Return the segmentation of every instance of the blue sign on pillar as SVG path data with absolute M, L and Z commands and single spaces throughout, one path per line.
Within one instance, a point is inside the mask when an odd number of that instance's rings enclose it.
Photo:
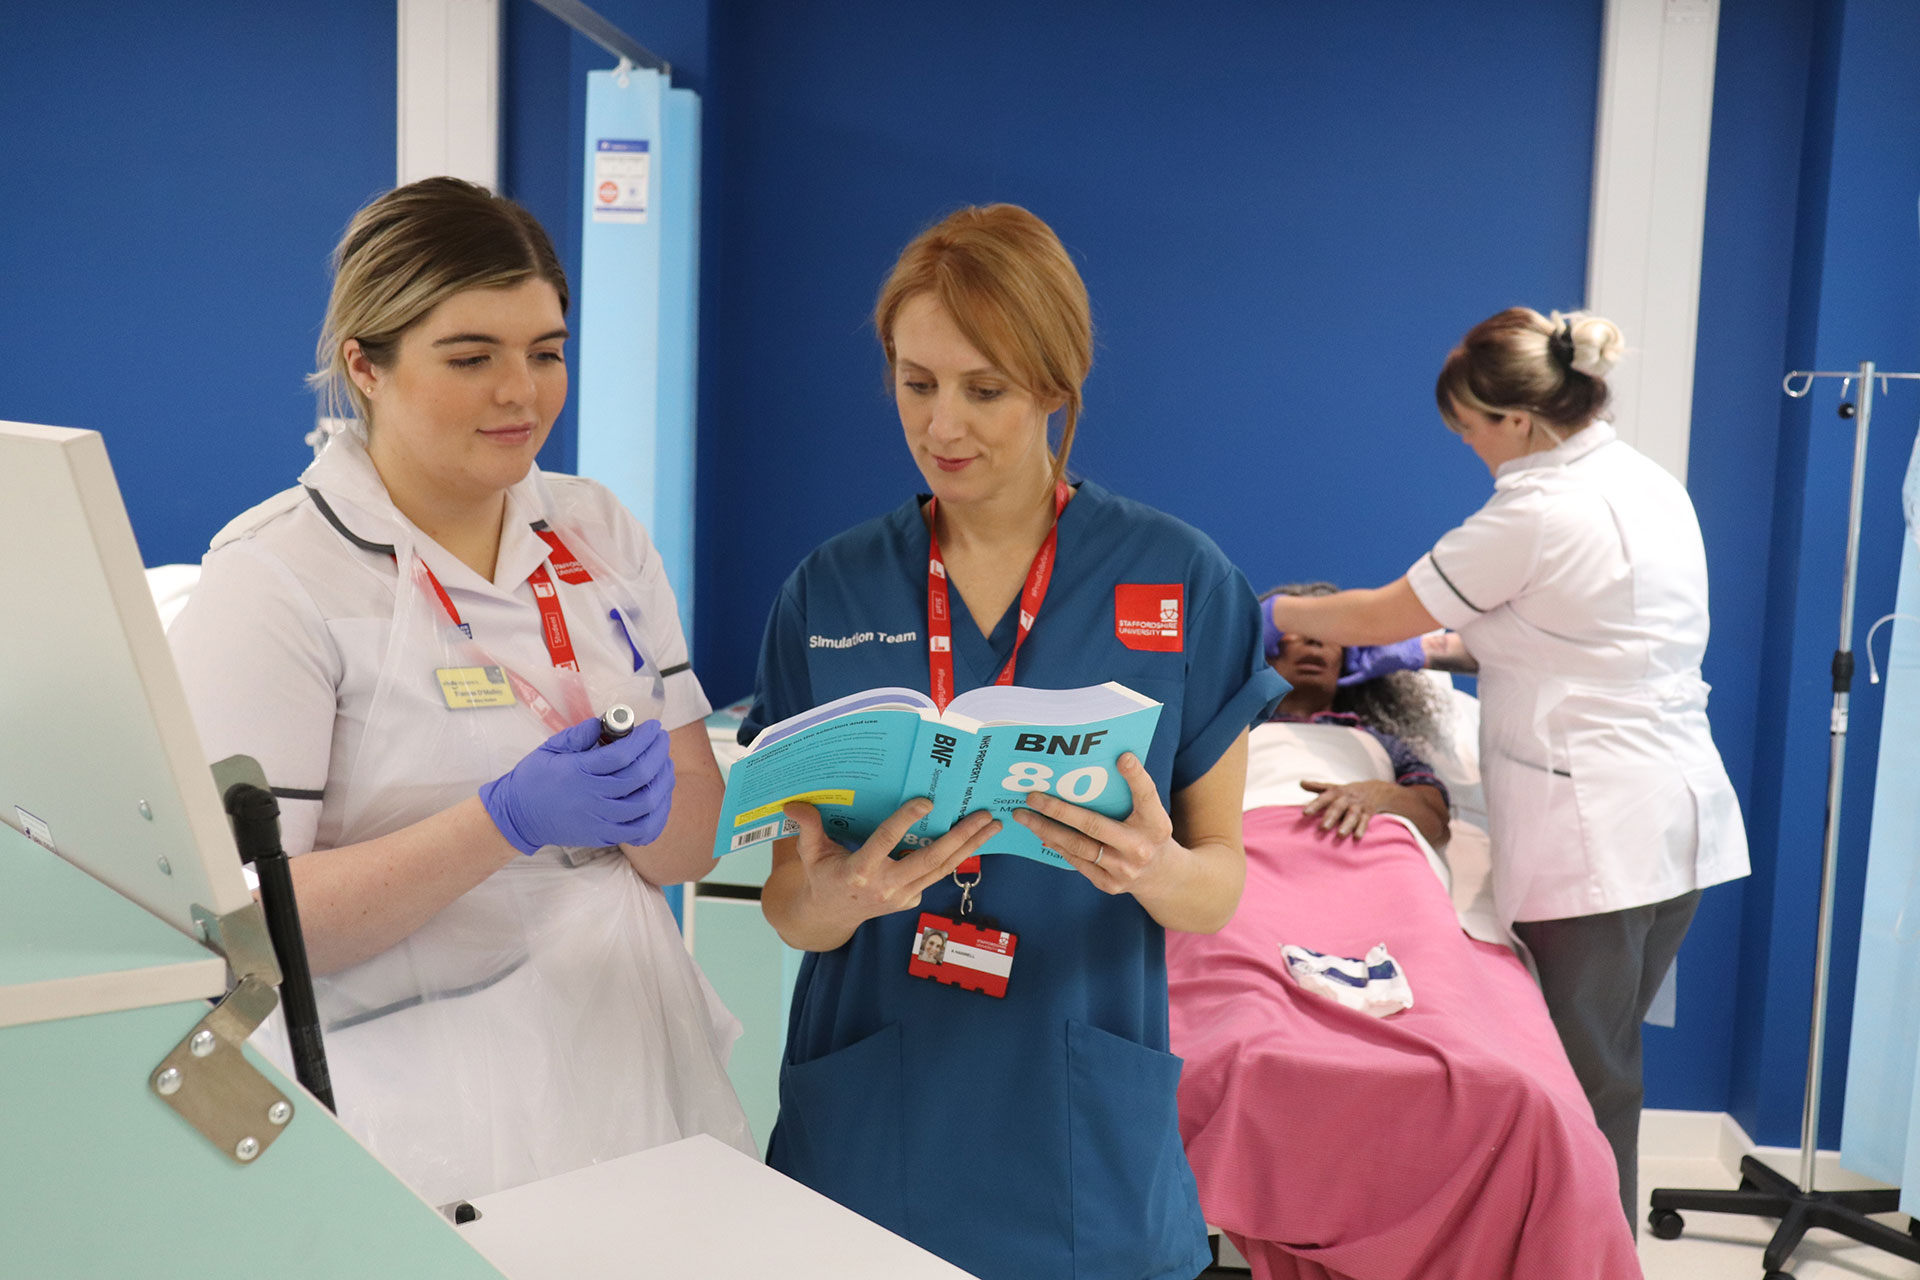
M 700 101 L 691 91 L 672 89 L 658 71 L 624 69 L 589 73 L 582 256 L 579 295 L 578 470 L 608 486 L 650 533 L 677 599 L 681 625 L 691 644 L 693 608 L 693 499 L 696 397 Z M 681 889 L 666 890 L 676 918 L 681 916 Z
M 578 466 L 581 473 L 605 483 L 641 521 L 659 549 L 679 604 L 682 626 L 691 637 L 699 198 L 699 101 L 691 91 L 671 89 L 664 76 L 651 70 L 625 69 L 589 73 L 580 309 Z
M 663 98 L 663 124 L 659 322 L 654 521 L 649 525 L 677 595 L 683 629 L 690 639 L 693 632 L 695 447 L 696 443 L 699 225 L 700 221 L 700 99 L 690 90 L 669 88 Z

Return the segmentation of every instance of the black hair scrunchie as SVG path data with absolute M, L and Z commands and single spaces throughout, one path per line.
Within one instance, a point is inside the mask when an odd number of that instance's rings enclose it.
M 1572 372 L 1575 355 L 1575 346 L 1572 334 L 1571 320 L 1563 322 L 1548 338 L 1548 348 L 1550 353 L 1563 368 Z

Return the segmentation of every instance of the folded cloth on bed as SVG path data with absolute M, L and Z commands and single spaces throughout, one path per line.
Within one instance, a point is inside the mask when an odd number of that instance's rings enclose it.
M 1331 840 L 1295 808 L 1262 808 L 1243 818 L 1248 862 L 1245 892 L 1235 918 L 1217 935 L 1168 932 L 1171 1049 L 1186 1061 L 1179 1086 L 1180 1127 L 1206 1216 L 1228 1233 L 1262 1280 L 1631 1280 L 1641 1275 L 1627 1221 L 1620 1211 L 1614 1162 L 1558 1040 L 1538 988 L 1511 951 L 1466 937 L 1410 832 L 1378 821 L 1361 840 Z M 1419 1004 L 1389 1019 L 1375 1019 L 1304 991 L 1287 976 L 1279 941 L 1305 938 L 1334 953 L 1361 951 L 1382 940 L 1421 984 Z
M 1363 960 L 1330 955 L 1288 943 L 1280 946 L 1291 976 L 1302 988 L 1374 1017 L 1385 1017 L 1413 1006 L 1413 998 L 1405 974 L 1382 942 L 1370 949 Z

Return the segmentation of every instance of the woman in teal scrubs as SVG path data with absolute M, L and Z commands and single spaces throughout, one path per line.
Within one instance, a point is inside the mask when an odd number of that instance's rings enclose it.
M 1093 347 L 1086 289 L 1056 235 L 1025 209 L 999 205 L 959 210 L 908 245 L 881 293 L 875 315 L 907 444 L 931 491 L 820 546 L 788 578 L 768 622 L 746 742 L 767 725 L 846 694 L 888 684 L 931 689 L 937 701 L 994 682 L 1058 689 L 1116 680 L 1165 704 L 1146 759 L 1121 758 L 1135 808 L 1123 823 L 1040 793 L 1016 817 L 1071 862 L 1072 871 L 1017 857 L 964 858 L 993 850 L 997 824 L 977 813 L 931 846 L 889 857 L 922 808 L 911 802 L 858 850 L 832 842 L 811 805 L 788 806 L 800 832 L 778 846 L 762 904 L 781 937 L 806 953 L 794 999 L 770 1164 L 981 1277 L 1189 1280 L 1208 1263 L 1204 1226 L 1176 1122 L 1180 1061 L 1169 1054 L 1163 930 L 1216 931 L 1233 915 L 1244 877 L 1240 821 L 1248 725 L 1264 718 L 1286 689 L 1263 661 L 1261 614 L 1247 582 L 1207 537 L 1167 515 L 1064 474 Z M 1004 999 L 909 974 L 921 911 L 961 920 L 963 884 L 975 905 L 1019 938 Z M 1048 418 L 1059 415 L 1059 443 L 1049 447 Z

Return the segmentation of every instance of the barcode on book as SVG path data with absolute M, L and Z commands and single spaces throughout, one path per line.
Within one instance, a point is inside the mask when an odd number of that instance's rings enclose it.
M 734 852 L 780 835 L 783 827 L 789 825 L 783 817 L 779 817 L 767 823 L 740 832 L 733 836 L 729 848 L 729 852 Z

